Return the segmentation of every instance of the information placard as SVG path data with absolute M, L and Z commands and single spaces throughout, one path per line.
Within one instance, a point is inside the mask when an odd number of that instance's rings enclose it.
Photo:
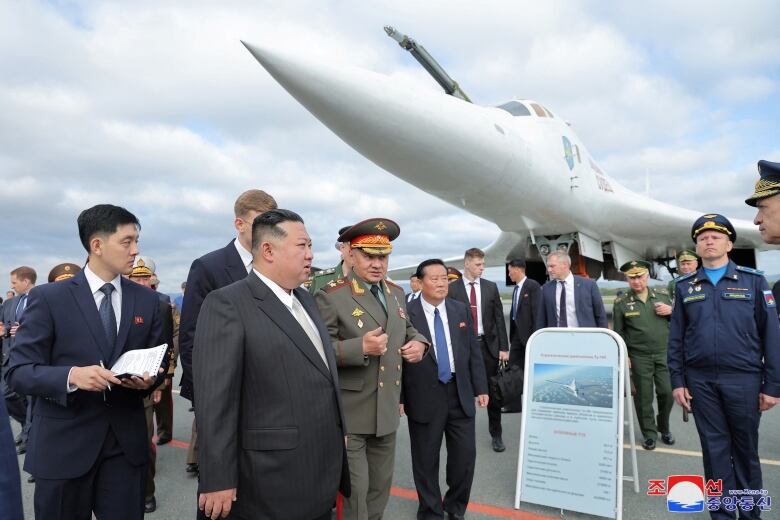
M 624 362 L 625 347 L 619 336 L 606 329 L 544 329 L 534 334 L 527 345 L 521 442 L 518 466 L 517 506 L 522 501 L 612 518 L 618 518 L 622 494 L 622 419 L 624 378 L 620 367 Z

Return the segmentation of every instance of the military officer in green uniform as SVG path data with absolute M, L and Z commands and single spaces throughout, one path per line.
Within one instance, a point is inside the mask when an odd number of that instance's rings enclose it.
M 629 261 L 620 268 L 628 279 L 630 288 L 625 295 L 614 300 L 613 313 L 614 330 L 626 341 L 632 376 L 636 390 L 634 401 L 637 415 L 644 440 L 642 445 L 645 450 L 654 450 L 659 431 L 664 444 L 672 445 L 676 441 L 669 429 L 669 418 L 674 402 L 667 362 L 667 343 L 669 332 L 669 320 L 672 310 L 670 298 L 666 290 L 648 287 L 649 272 L 650 264 L 643 261 Z M 654 392 L 657 398 L 658 416 L 654 417 L 653 398 Z
M 679 252 L 676 258 L 677 270 L 677 277 L 672 279 L 668 284 L 667 289 L 670 299 L 674 294 L 675 286 L 679 278 L 688 274 L 694 272 L 698 269 L 698 257 L 694 251 L 688 249 L 684 249 Z
M 349 255 L 349 243 L 336 242 L 335 247 L 340 252 L 341 258 L 338 264 L 334 267 L 320 271 L 312 275 L 304 284 L 312 295 L 332 281 L 346 276 L 351 268 L 351 261 Z M 340 237 L 351 226 L 345 226 L 338 231 Z
M 347 451 L 352 489 L 351 497 L 344 500 L 344 520 L 381 520 L 389 496 L 394 466 L 396 431 L 399 425 L 402 361 L 418 362 L 427 354 L 428 342 L 411 324 L 406 314 L 403 289 L 386 279 L 391 243 L 400 233 L 398 225 L 389 219 L 375 218 L 357 223 L 340 235 L 339 242 L 348 244 L 353 269 L 344 277 L 332 280 L 314 295 L 330 335 L 338 364 L 339 382 L 348 433 Z

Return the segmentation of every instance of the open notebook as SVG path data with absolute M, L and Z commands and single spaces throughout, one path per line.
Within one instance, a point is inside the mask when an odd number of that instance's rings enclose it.
M 132 376 L 137 376 L 142 377 L 145 372 L 151 376 L 156 377 L 168 350 L 168 344 L 165 343 L 156 347 L 152 348 L 130 350 L 121 355 L 111 369 L 117 378 L 128 378 Z

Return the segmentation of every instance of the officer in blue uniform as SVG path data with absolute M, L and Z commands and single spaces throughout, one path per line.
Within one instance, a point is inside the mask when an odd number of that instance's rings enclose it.
M 762 478 L 758 452 L 758 430 L 761 412 L 768 410 L 776 404 L 780 395 L 780 326 L 774 298 L 761 271 L 735 265 L 728 257 L 737 235 L 732 224 L 722 215 L 708 214 L 699 218 L 692 227 L 692 236 L 703 267 L 678 279 L 675 289 L 675 304 L 671 321 L 668 348 L 668 363 L 675 401 L 686 409 L 695 411 L 694 417 L 702 446 L 705 478 L 715 480 L 722 479 L 724 497 L 729 496 L 728 490 L 762 489 Z M 722 508 L 711 512 L 711 518 L 736 518 L 736 512 Z M 740 510 L 740 518 L 759 518 L 758 507 L 750 511 Z

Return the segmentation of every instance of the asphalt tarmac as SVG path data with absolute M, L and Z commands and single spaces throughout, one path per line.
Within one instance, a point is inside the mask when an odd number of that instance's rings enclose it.
M 521 413 L 503 414 L 504 441 L 508 449 L 502 453 L 492 452 L 485 409 L 479 409 L 476 417 L 477 453 L 475 476 L 467 519 L 513 519 L 532 520 L 565 518 L 572 519 L 598 518 L 589 515 L 521 502 L 520 510 L 513 510 L 521 418 Z M 683 424 L 680 407 L 674 407 L 670 426 L 678 442 L 671 448 L 660 443 L 656 450 L 649 452 L 640 448 L 641 438 L 636 438 L 640 491 L 637 495 L 630 482 L 623 483 L 623 520 L 648 520 L 680 518 L 679 514 L 667 512 L 665 496 L 647 496 L 648 479 L 664 479 L 669 475 L 703 475 L 700 445 L 693 420 Z M 193 414 L 188 411 L 189 402 L 174 394 L 174 441 L 158 448 L 156 486 L 157 512 L 145 516 L 151 520 L 194 519 L 196 504 L 196 480 L 185 472 L 186 448 L 189 441 Z M 391 495 L 384 518 L 388 520 L 415 518 L 417 504 L 411 470 L 409 439 L 406 419 L 402 418 L 398 434 L 394 480 Z M 764 414 L 760 429 L 760 442 L 764 487 L 775 500 L 780 500 L 780 444 L 778 440 L 780 429 L 780 410 L 776 409 Z M 33 519 L 33 485 L 26 482 L 27 474 L 22 475 L 26 518 Z M 441 480 L 442 492 L 446 491 L 444 473 L 446 450 L 442 449 Z M 687 513 L 685 519 L 709 518 L 705 513 Z M 624 474 L 630 472 L 629 451 L 625 450 Z M 770 512 L 764 513 L 763 518 L 780 518 L 774 507 Z M 628 426 L 624 438 L 628 443 Z M 20 467 L 25 456 L 19 456 Z M 18 433 L 18 425 L 14 424 L 14 431 Z M 635 422 L 636 435 L 640 430 Z

